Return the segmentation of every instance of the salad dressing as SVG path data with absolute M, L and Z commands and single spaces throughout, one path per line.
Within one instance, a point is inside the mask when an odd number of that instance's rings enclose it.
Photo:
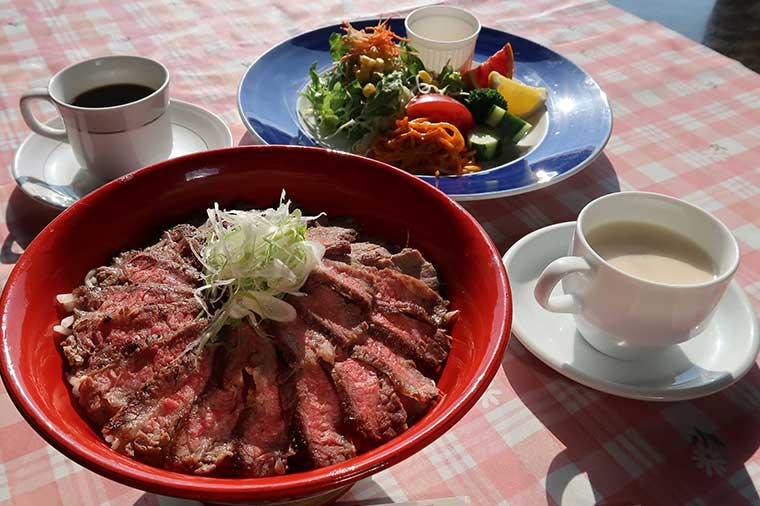
M 476 32 L 477 27 L 466 21 L 455 17 L 442 15 L 432 15 L 415 20 L 412 29 L 418 36 L 436 41 L 447 42 L 451 42 L 461 40 L 469 37 Z

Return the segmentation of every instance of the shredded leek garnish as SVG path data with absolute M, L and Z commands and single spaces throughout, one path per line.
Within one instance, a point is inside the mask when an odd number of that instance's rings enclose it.
M 245 319 L 255 326 L 263 319 L 285 322 L 296 319 L 296 309 L 282 298 L 288 295 L 304 295 L 299 291 L 312 271 L 320 264 L 324 253 L 324 246 L 306 238 L 307 224 L 318 217 L 304 217 L 299 209 L 291 210 L 283 192 L 277 209 L 242 211 L 238 210 L 224 211 L 215 203 L 214 208 L 207 210 L 209 234 L 200 251 L 195 254 L 203 266 L 204 284 L 195 290 L 195 297 L 210 320 L 208 328 L 199 340 L 198 349 L 202 349 L 226 324 Z

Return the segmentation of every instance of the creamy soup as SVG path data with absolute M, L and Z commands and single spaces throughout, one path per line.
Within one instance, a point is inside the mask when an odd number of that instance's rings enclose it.
M 696 284 L 710 281 L 716 278 L 715 265 L 707 253 L 698 245 L 687 237 L 661 226 L 641 222 L 627 221 L 619 221 L 602 225 L 593 229 L 586 234 L 587 241 L 600 256 L 619 269 L 633 276 L 655 282 L 671 284 Z

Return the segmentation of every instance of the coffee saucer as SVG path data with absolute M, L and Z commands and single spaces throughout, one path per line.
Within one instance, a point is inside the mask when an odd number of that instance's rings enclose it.
M 549 312 L 538 305 L 533 293 L 537 278 L 551 261 L 567 255 L 575 221 L 549 226 L 527 235 L 510 248 L 503 258 L 510 280 L 514 308 L 512 333 L 529 351 L 549 366 L 572 380 L 600 391 L 628 398 L 657 401 L 675 401 L 697 398 L 717 392 L 735 383 L 754 365 L 760 346 L 757 317 L 749 300 L 735 280 L 731 283 L 705 330 L 687 342 L 667 348 L 657 356 L 635 361 L 623 361 L 603 354 L 590 346 L 576 329 L 573 315 Z M 553 294 L 563 294 L 560 282 Z
M 23 142 L 16 152 L 11 170 L 11 174 L 21 189 L 32 198 L 57 208 L 67 208 L 82 197 L 103 184 L 104 181 L 80 167 L 70 147 L 67 143 L 54 140 L 32 133 Z M 196 152 L 232 146 L 233 140 L 229 128 L 218 116 L 200 107 L 187 102 L 172 99 L 168 108 L 171 118 L 173 138 L 173 147 L 170 158 L 176 157 Z M 49 126 L 62 128 L 61 117 L 46 122 Z

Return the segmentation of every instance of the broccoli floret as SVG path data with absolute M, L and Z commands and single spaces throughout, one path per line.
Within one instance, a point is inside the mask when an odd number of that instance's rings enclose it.
M 482 123 L 485 119 L 492 106 L 496 105 L 506 110 L 507 108 L 507 103 L 503 96 L 495 89 L 487 88 L 478 88 L 471 91 L 465 99 L 465 104 L 472 114 L 476 123 Z

